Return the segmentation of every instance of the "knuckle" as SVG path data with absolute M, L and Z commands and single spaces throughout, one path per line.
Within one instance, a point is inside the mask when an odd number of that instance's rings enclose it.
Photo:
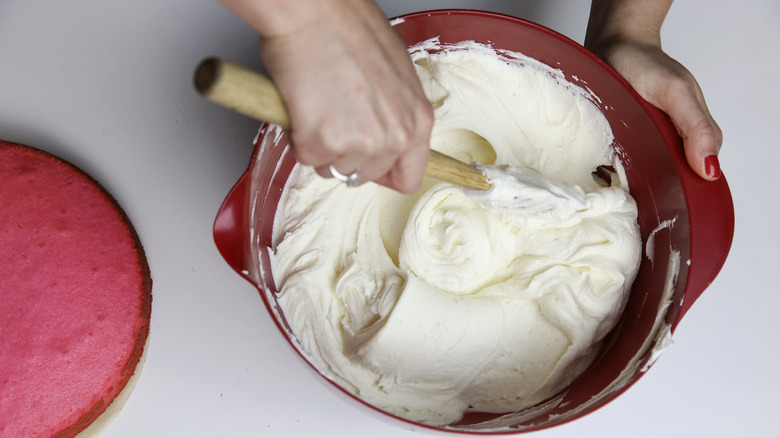
M 307 136 L 301 134 L 297 131 L 290 132 L 290 145 L 296 158 L 301 164 L 308 165 L 316 165 L 316 154 L 313 152 L 317 149 L 313 147 L 312 143 Z
M 411 128 L 407 125 L 402 125 L 391 131 L 389 141 L 389 152 L 396 154 L 400 153 L 407 149 L 411 140 L 414 136 Z
M 432 105 L 427 100 L 423 99 L 416 107 L 415 116 L 415 132 L 419 135 L 425 137 L 429 137 L 435 122 L 435 114 Z
M 312 166 L 321 166 L 332 161 L 336 157 L 342 154 L 339 146 L 341 143 L 335 138 L 329 135 L 324 131 L 320 130 L 315 132 L 299 133 L 293 132 L 291 139 L 292 149 L 298 161 L 302 164 Z
M 423 178 L 413 178 L 407 177 L 405 178 L 393 178 L 393 184 L 396 190 L 402 193 L 407 194 L 414 193 L 420 186 Z
M 718 150 L 722 142 L 722 132 L 718 126 L 709 120 L 703 119 L 698 124 L 697 128 L 699 141 L 706 149 Z
M 343 129 L 341 129 L 330 123 L 323 126 L 319 132 L 318 140 L 319 139 L 320 146 L 324 153 L 333 156 L 338 156 L 347 152 L 348 148 L 348 143 Z
M 701 93 L 697 82 L 691 73 L 686 69 L 680 65 L 677 69 L 672 69 L 670 74 L 665 78 L 666 84 L 665 88 L 667 96 L 671 98 L 678 98 L 681 96 L 686 96 L 690 98 L 697 98 Z

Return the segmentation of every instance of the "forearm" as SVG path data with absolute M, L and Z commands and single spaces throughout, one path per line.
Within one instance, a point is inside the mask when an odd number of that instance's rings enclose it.
M 616 41 L 629 41 L 661 48 L 660 33 L 661 27 L 672 4 L 672 0 L 593 0 L 585 40 L 585 46 L 594 51 L 607 46 Z

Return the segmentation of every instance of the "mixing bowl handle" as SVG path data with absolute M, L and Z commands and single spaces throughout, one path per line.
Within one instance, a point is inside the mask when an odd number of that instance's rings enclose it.
M 213 226 L 213 238 L 218 250 L 231 268 L 251 282 L 248 276 L 249 268 L 248 264 L 251 259 L 248 255 L 249 229 L 249 216 L 247 212 L 247 198 L 249 187 L 250 175 L 247 170 L 241 177 L 228 194 L 219 210 Z
M 700 177 L 691 169 L 686 160 L 681 139 L 668 116 L 649 104 L 645 104 L 646 109 L 657 126 L 670 150 L 676 164 L 685 196 L 689 215 L 690 249 L 689 262 L 687 279 L 683 301 L 676 320 L 672 326 L 675 327 L 696 300 L 713 281 L 720 271 L 725 262 L 732 243 L 734 230 L 734 207 L 729 187 L 723 174 L 717 181 L 707 181 Z

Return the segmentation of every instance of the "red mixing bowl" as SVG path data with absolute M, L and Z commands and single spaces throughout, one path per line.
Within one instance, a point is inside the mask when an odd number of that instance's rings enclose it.
M 395 29 L 409 46 L 434 37 L 447 44 L 471 40 L 528 55 L 564 72 L 568 80 L 591 90 L 598 98 L 596 102 L 610 123 L 615 139 L 614 146 L 624 166 L 631 191 L 639 206 L 639 222 L 645 253 L 625 310 L 618 324 L 606 339 L 598 357 L 585 373 L 557 396 L 536 406 L 518 412 L 503 414 L 469 412 L 457 423 L 434 429 L 481 434 L 515 433 L 545 428 L 569 421 L 593 411 L 618 396 L 646 372 L 667 338 L 694 302 L 715 278 L 725 261 L 732 241 L 734 225 L 733 204 L 725 176 L 714 182 L 703 181 L 690 169 L 684 157 L 681 140 L 668 117 L 642 99 L 615 71 L 575 42 L 551 30 L 527 21 L 494 13 L 466 10 L 442 10 L 405 15 L 396 21 Z M 227 197 L 215 221 L 214 236 L 217 247 L 230 266 L 255 285 L 281 332 L 297 351 L 297 345 L 278 304 L 268 256 L 275 213 L 282 190 L 295 161 L 287 146 L 286 136 L 277 136 L 268 124 L 261 126 L 250 166 Z M 342 393 L 356 398 L 340 387 Z

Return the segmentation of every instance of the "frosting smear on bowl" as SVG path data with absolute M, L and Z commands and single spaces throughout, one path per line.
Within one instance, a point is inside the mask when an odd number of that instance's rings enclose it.
M 641 248 L 636 205 L 629 193 L 613 148 L 611 127 L 586 90 L 566 81 L 560 72 L 518 53 L 504 52 L 473 42 L 446 45 L 432 39 L 409 50 L 436 115 L 431 147 L 467 162 L 479 162 L 494 188 L 486 192 L 473 192 L 429 179 L 415 195 L 402 195 L 372 183 L 350 189 L 336 180 L 320 178 L 313 170 L 296 164 L 287 182 L 274 221 L 272 269 L 281 307 L 301 351 L 325 375 L 370 404 L 398 416 L 427 424 L 444 425 L 459 420 L 465 411 L 512 412 L 539 403 L 561 391 L 586 369 L 598 351 L 599 343 L 617 322 L 639 265 Z M 566 202 L 551 202 L 549 208 L 519 208 L 513 202 L 512 171 L 562 191 Z M 619 171 L 607 188 L 591 175 L 600 166 L 613 166 Z

